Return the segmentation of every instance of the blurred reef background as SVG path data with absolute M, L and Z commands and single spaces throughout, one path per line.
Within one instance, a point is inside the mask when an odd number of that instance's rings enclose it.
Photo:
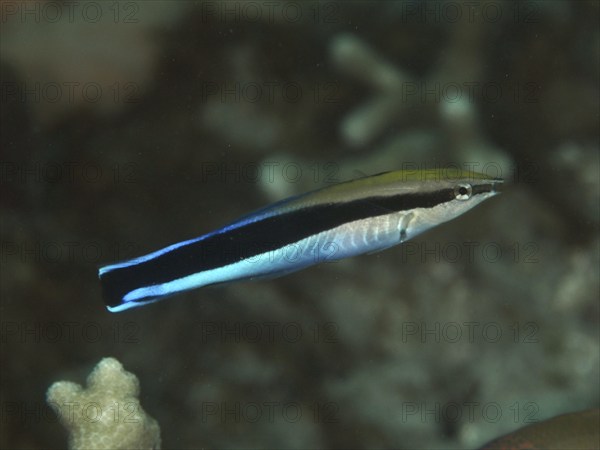
M 489 440 L 534 421 L 599 405 L 599 103 L 599 1 L 407 1 L 359 2 L 61 2 L 1 2 L 1 269 L 0 444 L 1 448 L 63 448 L 68 437 L 45 401 L 46 389 L 58 379 L 81 383 L 102 357 L 113 356 L 140 379 L 142 407 L 160 424 L 163 448 L 476 448 Z M 459 218 L 389 251 L 318 266 L 286 277 L 197 290 L 148 307 L 113 315 L 104 310 L 96 270 L 102 264 L 140 255 L 214 229 L 272 201 L 332 183 L 389 170 L 447 166 L 483 170 L 507 179 L 506 192 Z

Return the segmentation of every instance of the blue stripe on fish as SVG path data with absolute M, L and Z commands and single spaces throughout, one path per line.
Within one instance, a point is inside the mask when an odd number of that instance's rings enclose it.
M 252 278 L 286 274 L 326 260 L 335 260 L 364 253 L 377 251 L 397 244 L 429 228 L 459 215 L 496 193 L 496 187 L 502 180 L 489 179 L 479 174 L 454 180 L 445 179 L 429 180 L 401 179 L 404 172 L 391 172 L 336 185 L 287 199 L 248 215 L 229 225 L 200 237 L 184 241 L 131 260 L 102 267 L 99 273 L 108 309 L 115 312 L 153 302 L 179 292 L 208 285 Z

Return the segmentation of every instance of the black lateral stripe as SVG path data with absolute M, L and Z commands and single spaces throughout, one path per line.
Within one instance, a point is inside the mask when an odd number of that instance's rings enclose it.
M 383 197 L 372 197 L 341 203 L 324 204 L 269 217 L 225 232 L 213 235 L 202 240 L 173 250 L 148 261 L 127 267 L 115 269 L 101 276 L 107 304 L 114 306 L 120 303 L 122 297 L 133 289 L 151 285 L 160 284 L 200 272 L 224 266 L 270 251 L 274 251 L 321 232 L 329 230 L 346 223 L 415 208 L 430 208 L 451 200 L 455 197 L 453 189 L 445 189 L 427 193 L 407 194 Z
M 475 195 L 485 193 L 494 192 L 496 189 L 496 184 L 491 183 L 489 184 L 482 184 L 474 186 L 473 185 L 472 194 Z

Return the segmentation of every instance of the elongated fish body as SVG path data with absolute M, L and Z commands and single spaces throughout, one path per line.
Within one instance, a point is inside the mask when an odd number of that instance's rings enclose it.
M 443 170 L 399 171 L 383 173 L 323 188 L 281 201 L 250 214 L 220 229 L 197 238 L 174 244 L 144 256 L 99 268 L 99 274 L 108 310 L 115 312 L 157 301 L 175 293 L 214 284 L 267 276 L 278 276 L 322 262 L 337 260 L 365 253 L 376 252 L 403 242 L 434 226 L 455 218 L 495 194 L 502 180 L 471 172 Z

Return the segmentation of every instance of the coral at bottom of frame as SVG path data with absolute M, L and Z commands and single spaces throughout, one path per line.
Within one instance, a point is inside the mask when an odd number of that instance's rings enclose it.
M 119 361 L 113 358 L 103 358 L 87 378 L 87 387 L 85 388 L 75 383 L 64 381 L 54 383 L 47 392 L 47 401 L 54 410 L 69 433 L 69 449 L 159 449 L 161 444 L 159 427 L 157 422 L 144 411 L 139 402 L 139 381 L 135 375 L 125 370 Z

